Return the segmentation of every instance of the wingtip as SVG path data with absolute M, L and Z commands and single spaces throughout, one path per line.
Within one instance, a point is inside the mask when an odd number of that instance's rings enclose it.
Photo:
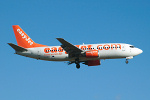
M 59 40 L 64 38 L 55 38 L 58 40 Z
M 8 43 L 6 44 L 11 45 L 13 43 Z

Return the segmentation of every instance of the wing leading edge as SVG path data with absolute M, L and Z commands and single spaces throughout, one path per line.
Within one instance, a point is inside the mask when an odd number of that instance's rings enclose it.
M 80 52 L 84 52 L 84 51 L 75 46 L 62 38 L 55 38 L 62 44 L 61 46 L 69 55 L 69 56 L 73 57 L 77 57 L 82 53 Z

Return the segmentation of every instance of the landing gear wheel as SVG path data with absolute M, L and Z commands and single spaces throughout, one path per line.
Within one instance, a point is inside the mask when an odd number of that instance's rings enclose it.
M 127 64 L 130 62 L 126 59 L 125 63 L 126 61 L 126 65 Z
M 80 65 L 78 64 L 76 64 L 76 68 L 79 69 L 80 67 Z
M 80 66 L 79 62 L 80 64 L 79 59 L 78 57 L 77 59 L 75 59 L 76 68 L 79 69 L 80 67 Z

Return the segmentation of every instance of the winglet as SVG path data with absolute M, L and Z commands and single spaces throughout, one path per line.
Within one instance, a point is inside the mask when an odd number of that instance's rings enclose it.
M 14 31 L 14 32 L 17 42 L 18 46 L 20 46 L 24 48 L 28 48 L 39 47 L 44 47 L 45 45 L 38 44 L 33 41 L 23 30 L 24 29 L 20 29 L 22 28 L 18 25 L 14 25 L 12 26 Z

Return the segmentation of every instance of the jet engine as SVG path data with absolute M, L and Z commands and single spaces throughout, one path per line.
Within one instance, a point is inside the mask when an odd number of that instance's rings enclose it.
M 85 53 L 85 56 L 88 58 L 96 58 L 100 56 L 98 50 L 94 50 L 90 51 L 86 51 Z

